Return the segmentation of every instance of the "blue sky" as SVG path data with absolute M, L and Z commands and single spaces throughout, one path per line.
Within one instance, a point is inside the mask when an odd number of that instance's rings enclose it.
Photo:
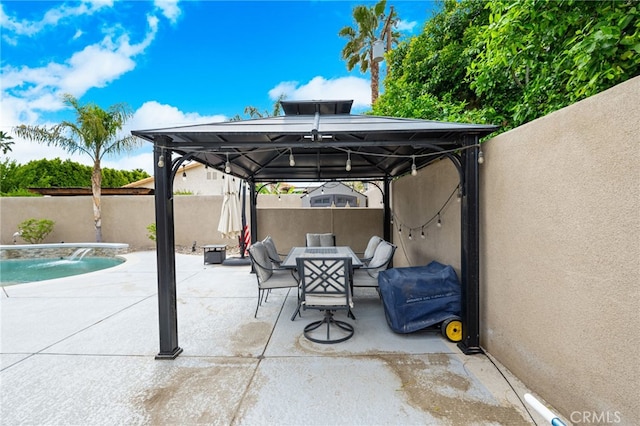
M 271 112 L 275 99 L 284 92 L 287 99 L 354 99 L 354 112 L 367 110 L 370 106 L 369 75 L 355 70 L 349 73 L 339 53 L 347 40 L 338 36 L 339 29 L 354 24 L 351 11 L 355 5 L 375 3 L 364 1 L 113 1 L 59 2 L 55 1 L 4 1 L 0 4 L 1 47 L 0 56 L 1 75 L 0 130 L 8 132 L 18 124 L 46 125 L 75 118 L 60 102 L 60 94 L 71 93 L 83 103 L 93 102 L 105 108 L 120 102 L 128 103 L 134 113 L 125 130 L 165 127 L 181 124 L 222 121 L 243 113 L 247 105 Z M 433 1 L 388 1 L 387 6 L 393 5 L 401 20 L 397 29 L 407 38 L 419 33 L 438 5 Z M 34 159 L 61 157 L 88 164 L 90 159 L 82 156 L 71 156 L 60 150 L 13 137 L 16 143 L 8 157 L 22 164 Z M 105 158 L 102 166 L 128 170 L 138 168 L 153 172 L 151 145 L 146 143 L 134 152 L 118 157 Z

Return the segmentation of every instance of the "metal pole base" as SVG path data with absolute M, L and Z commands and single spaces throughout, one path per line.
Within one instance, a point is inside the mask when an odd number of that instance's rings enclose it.
M 162 353 L 162 352 L 155 356 L 156 361 L 157 360 L 173 360 L 183 352 L 183 348 L 177 347 L 173 352 L 167 353 Z
M 479 347 L 472 347 L 468 346 L 463 342 L 459 342 L 457 345 L 460 350 L 466 355 L 483 354 L 484 354 L 484 351 Z

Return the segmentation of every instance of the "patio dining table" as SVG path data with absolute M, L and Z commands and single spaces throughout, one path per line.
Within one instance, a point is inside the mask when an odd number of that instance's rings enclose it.
M 363 266 L 362 262 L 351 248 L 347 246 L 336 246 L 332 247 L 293 247 L 281 264 L 281 268 L 292 269 L 297 269 L 297 258 L 304 257 L 329 257 L 333 258 L 338 257 L 352 257 L 352 268 L 356 269 Z

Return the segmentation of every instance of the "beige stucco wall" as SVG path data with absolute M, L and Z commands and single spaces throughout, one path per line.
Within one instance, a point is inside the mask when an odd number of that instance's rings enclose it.
M 483 145 L 485 162 L 481 168 L 481 303 L 482 345 L 530 387 L 570 419 L 573 412 L 620 412 L 623 424 L 640 424 L 640 359 L 637 348 L 640 336 L 640 78 L 636 78 L 612 89 L 492 139 Z
M 374 233 L 382 236 L 382 210 L 361 208 L 300 208 L 300 195 L 282 195 L 280 202 L 275 195 L 260 195 L 258 201 L 258 212 L 259 240 L 270 234 L 278 244 L 279 248 L 287 251 L 293 246 L 304 245 L 304 233 L 309 232 L 335 232 L 338 243 L 363 251 L 370 236 Z M 0 197 L 0 244 L 11 244 L 19 223 L 29 218 L 50 219 L 55 222 L 54 230 L 44 242 L 93 242 L 95 238 L 91 197 Z M 153 248 L 155 243 L 148 239 L 146 226 L 155 222 L 154 196 L 103 196 L 102 201 L 102 222 L 103 242 L 128 243 L 132 249 Z M 185 196 L 174 196 L 175 237 L 177 245 L 182 246 L 213 244 L 225 244 L 233 247 L 238 245 L 236 239 L 223 238 L 217 230 L 222 206 L 223 196 Z M 247 208 L 247 222 L 251 218 Z M 19 243 L 25 242 L 18 238 Z
M 29 218 L 50 219 L 55 222 L 54 231 L 46 238 L 45 243 L 63 242 L 95 242 L 95 232 L 93 226 L 93 213 L 91 197 L 78 196 L 76 197 L 0 197 L 0 244 L 11 244 L 19 223 Z M 153 248 L 155 243 L 148 239 L 146 226 L 155 222 L 154 196 L 102 196 L 102 226 L 103 242 L 128 243 L 132 249 Z M 226 244 L 237 247 L 237 240 L 224 239 L 217 230 L 222 203 L 223 196 L 174 196 L 175 231 L 176 245 L 191 246 L 195 240 L 198 246 L 206 244 Z
M 264 239 L 268 234 L 272 236 L 280 253 L 285 253 L 295 246 L 305 246 L 305 233 L 334 233 L 336 237 L 336 245 L 350 246 L 357 252 L 363 252 L 371 235 L 382 235 L 383 210 L 370 208 L 264 208 L 258 210 L 258 240 Z
M 394 218 L 393 241 L 397 248 L 394 258 L 394 267 L 427 265 L 433 259 L 444 264 L 452 265 L 460 277 L 461 203 L 457 201 L 457 189 L 459 182 L 458 172 L 450 160 L 443 159 L 422 170 L 415 176 L 406 176 L 393 182 L 392 187 L 392 210 Z M 437 215 L 440 211 L 441 227 L 437 227 Z M 423 230 L 426 238 L 420 237 Z M 408 238 L 411 230 L 412 239 Z

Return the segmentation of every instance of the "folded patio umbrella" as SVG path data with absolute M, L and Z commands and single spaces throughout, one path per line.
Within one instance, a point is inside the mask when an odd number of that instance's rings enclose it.
M 223 238 L 237 239 L 242 231 L 242 223 L 241 210 L 238 191 L 235 185 L 235 179 L 225 176 L 224 195 L 221 212 L 220 219 L 218 226 L 218 231 L 222 234 Z

